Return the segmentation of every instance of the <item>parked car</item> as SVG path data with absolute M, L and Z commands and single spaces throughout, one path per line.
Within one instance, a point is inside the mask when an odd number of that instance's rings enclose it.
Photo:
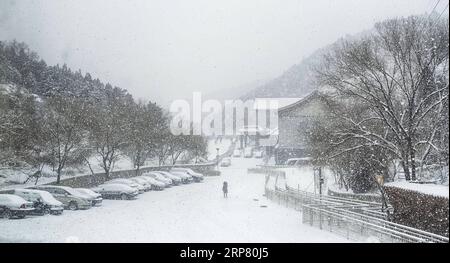
M 122 178 L 116 178 L 118 179 L 113 179 L 106 182 L 103 184 L 123 184 L 131 187 L 137 189 L 139 193 L 143 193 L 145 192 L 145 188 L 141 185 L 131 180 Z
M 152 184 L 146 180 L 142 178 L 138 177 L 132 177 L 134 178 L 130 178 L 128 179 L 134 182 L 143 186 L 144 187 L 144 191 L 148 191 L 152 190 Z
M 199 182 L 203 181 L 204 177 L 203 174 L 196 172 L 189 168 L 173 168 L 169 171 L 172 172 L 183 172 L 188 174 L 193 177 L 193 178 L 195 182 Z
M 172 186 L 172 180 L 167 178 L 160 174 L 156 172 L 147 172 L 149 173 L 144 173 L 143 175 L 151 177 L 156 180 L 161 182 L 165 184 L 165 187 L 170 187 L 171 184 Z
M 254 151 L 254 157 L 257 158 L 263 158 L 263 151 L 259 150 L 255 150 L 257 151 Z
M 163 190 L 165 187 L 165 183 L 159 181 L 149 176 L 143 175 L 142 175 L 139 177 L 147 181 L 151 184 L 151 189 L 154 190 Z
M 178 185 L 182 183 L 182 181 L 181 177 L 170 173 L 171 172 L 163 171 L 154 171 L 166 177 L 167 178 L 172 180 L 172 184 L 174 185 Z
M 6 194 L 0 194 L 0 215 L 5 218 L 10 219 L 15 217 L 18 218 L 23 218 L 28 214 L 34 210 L 32 202 L 27 201 L 21 197 L 17 196 L 18 195 Z
M 92 202 L 92 198 L 78 191 L 73 188 L 64 186 L 42 185 L 43 186 L 32 187 L 32 189 L 42 190 L 48 192 L 57 200 L 63 203 L 64 207 L 70 210 L 87 209 L 91 208 Z
M 186 184 L 187 184 L 194 181 L 194 178 L 190 175 L 184 172 L 180 172 L 170 171 L 170 175 L 171 174 L 180 178 L 181 178 L 181 183 Z
M 220 164 L 221 167 L 229 167 L 231 164 L 231 159 L 229 158 L 223 158 Z
M 41 215 L 48 214 L 59 215 L 63 213 L 64 208 L 63 203 L 55 199 L 49 192 L 40 190 L 30 189 L 14 189 L 14 194 L 21 197 L 27 201 L 32 202 L 34 210 L 32 214 L 37 214 Z
M 135 188 L 129 186 L 125 184 L 119 184 L 112 183 L 108 184 L 103 184 L 93 188 L 91 188 L 91 190 L 97 193 L 101 194 L 104 199 L 116 199 L 129 200 L 136 199 L 136 198 L 139 193 L 139 191 Z
M 249 158 L 253 157 L 253 151 L 252 147 L 246 147 L 244 150 L 244 156 L 245 158 Z
M 91 197 L 92 205 L 93 206 L 99 206 L 101 205 L 103 200 L 102 195 L 95 192 L 89 189 L 85 188 L 74 188 L 78 191 L 82 193 Z
M 241 150 L 239 149 L 235 149 L 233 152 L 233 157 L 241 157 Z

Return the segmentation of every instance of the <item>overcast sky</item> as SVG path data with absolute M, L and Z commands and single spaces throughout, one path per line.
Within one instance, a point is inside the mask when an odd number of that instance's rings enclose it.
M 0 39 L 24 41 L 50 64 L 65 63 L 72 68 L 88 72 L 104 81 L 127 89 L 136 97 L 159 102 L 165 104 L 173 99 L 191 96 L 193 90 L 207 93 L 252 82 L 257 80 L 273 78 L 317 49 L 333 42 L 339 37 L 371 28 L 374 23 L 385 18 L 430 12 L 438 0 L 325 0 L 321 1 L 275 0 L 162 0 L 130 1 L 98 0 L 44 0 L 40 1 L 22 0 L 18 1 L 0 0 Z M 441 1 L 435 10 L 442 11 L 448 1 Z

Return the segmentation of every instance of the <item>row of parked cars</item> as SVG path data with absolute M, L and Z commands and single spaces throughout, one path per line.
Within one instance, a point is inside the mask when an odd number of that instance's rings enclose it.
M 251 147 L 246 147 L 242 150 L 243 149 L 235 149 L 233 152 L 233 157 L 241 157 L 242 153 L 244 157 L 245 158 L 253 158 L 251 157 L 258 158 L 262 158 L 263 156 L 263 151 L 259 149 L 254 149 Z
M 143 173 L 142 175 L 130 178 L 118 178 L 110 180 L 100 185 L 89 189 L 85 188 L 74 188 L 65 186 L 49 185 L 41 185 L 28 188 L 7 190 L 0 193 L 0 217 L 9 218 L 23 218 L 29 215 L 44 215 L 48 214 L 59 215 L 63 213 L 64 209 L 77 210 L 88 209 L 102 204 L 103 199 L 115 199 L 128 200 L 135 199 L 139 194 L 153 190 L 160 191 L 168 187 L 195 182 L 199 182 L 203 181 L 204 176 L 188 168 L 172 168 L 170 172 L 164 171 L 154 171 Z

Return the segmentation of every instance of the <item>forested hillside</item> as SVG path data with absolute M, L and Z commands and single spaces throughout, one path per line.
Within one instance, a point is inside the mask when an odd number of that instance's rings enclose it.
M 16 169 L 22 172 L 26 171 L 32 177 L 38 178 L 45 166 L 51 169 L 59 181 L 64 169 L 68 167 L 91 167 L 89 159 L 94 157 L 107 175 L 114 169 L 114 165 L 120 158 L 128 158 L 138 170 L 148 159 L 155 159 L 161 164 L 167 161 L 174 163 L 180 158 L 193 158 L 205 156 L 207 143 L 201 136 L 173 136 L 169 130 L 169 116 L 161 107 L 151 102 L 146 103 L 136 102 L 126 89 L 115 87 L 98 79 L 93 79 L 89 73 L 83 75 L 80 70 L 74 71 L 64 65 L 49 66 L 24 43 L 14 42 L 0 42 L 0 169 Z

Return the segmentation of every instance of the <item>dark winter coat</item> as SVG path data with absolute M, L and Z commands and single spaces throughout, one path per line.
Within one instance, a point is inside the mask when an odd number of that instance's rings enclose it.
M 228 187 L 227 183 L 224 183 L 222 189 L 224 193 L 227 193 L 228 191 Z

